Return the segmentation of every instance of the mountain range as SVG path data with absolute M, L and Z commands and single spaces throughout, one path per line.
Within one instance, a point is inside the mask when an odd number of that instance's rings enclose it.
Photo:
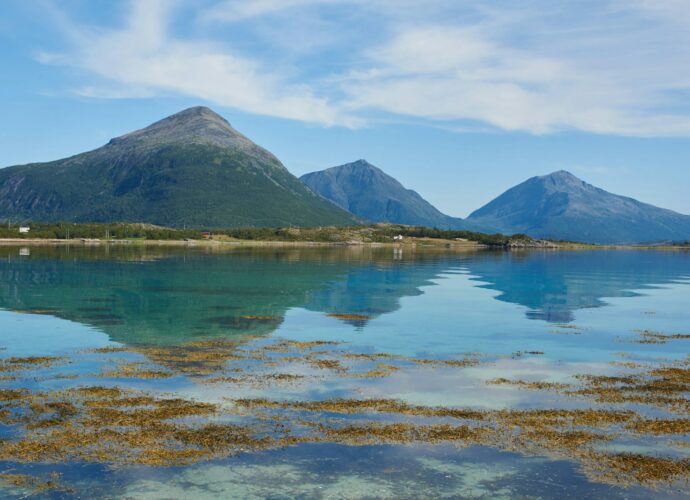
M 547 175 L 534 177 L 510 189 L 470 215 L 467 219 L 479 225 L 493 228 L 507 234 L 524 233 L 533 237 L 605 244 L 646 243 L 668 241 L 690 240 L 690 216 L 681 214 L 640 202 L 631 198 L 613 194 L 584 182 L 567 171 L 558 171 Z
M 354 162 L 303 175 L 299 179 L 315 192 L 344 209 L 367 221 L 382 223 L 389 223 L 435 227 L 442 229 L 468 229 L 473 226 L 460 218 L 452 217 L 442 213 L 413 190 L 405 188 L 400 182 L 365 160 L 362 159 Z
M 225 119 L 206 107 L 193 107 L 168 117 L 145 128 L 113 139 L 103 147 L 62 160 L 0 169 L 0 219 L 87 222 L 143 222 L 174 227 L 189 226 L 201 228 L 215 227 L 352 225 L 362 223 L 359 219 L 315 194 L 287 170 L 275 156 L 235 130 Z
M 367 222 L 392 223 L 481 232 L 524 233 L 537 238 L 596 243 L 639 243 L 690 240 L 690 217 L 596 188 L 564 170 L 533 178 L 513 187 L 464 219 L 442 213 L 422 197 L 364 159 L 304 175 L 299 179 L 292 175 L 275 156 L 234 129 L 225 119 L 206 107 L 193 107 L 168 117 L 145 128 L 117 137 L 98 149 L 56 161 L 0 168 L 0 221 L 142 222 L 174 227 L 216 228 L 357 225 Z

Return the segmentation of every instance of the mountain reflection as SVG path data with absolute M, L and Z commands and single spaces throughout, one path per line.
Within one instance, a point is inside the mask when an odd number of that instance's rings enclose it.
M 223 253 L 201 248 L 130 247 L 81 247 L 32 248 L 29 257 L 20 255 L 17 247 L 0 248 L 0 308 L 37 314 L 47 314 L 99 328 L 116 341 L 129 344 L 142 343 L 176 344 L 205 337 L 223 337 L 240 333 L 267 335 L 279 328 L 289 308 L 302 308 L 334 316 L 359 328 L 366 328 L 371 319 L 400 309 L 400 298 L 418 296 L 441 275 L 461 267 L 470 271 L 475 286 L 498 291 L 497 300 L 526 306 L 526 317 L 556 323 L 569 323 L 578 309 L 606 306 L 606 297 L 635 296 L 637 290 L 690 277 L 690 255 L 653 251 L 502 252 L 482 251 L 473 253 L 409 252 L 393 254 L 392 248 L 236 248 Z
M 342 320 L 360 327 L 366 326 L 367 320 L 398 309 L 400 297 L 421 294 L 420 288 L 452 264 L 453 256 L 434 254 L 411 255 L 407 261 L 393 261 L 392 249 L 344 248 L 340 249 L 279 248 L 263 249 L 235 249 L 229 252 L 215 252 L 205 249 L 121 247 L 32 248 L 31 258 L 19 257 L 16 247 L 0 249 L 0 307 L 35 314 L 47 314 L 93 326 L 105 331 L 113 340 L 125 343 L 179 343 L 196 338 L 226 336 L 234 333 L 269 334 L 279 327 L 288 309 L 300 307 L 329 314 L 355 315 L 361 318 Z
M 574 321 L 574 312 L 580 309 L 601 307 L 606 305 L 606 298 L 639 296 L 637 290 L 670 283 L 690 276 L 690 254 L 671 251 L 625 250 L 606 251 L 595 250 L 591 251 L 503 252 L 486 252 L 479 257 L 468 260 L 465 264 L 478 281 L 486 282 L 481 287 L 501 292 L 495 299 L 502 301 L 519 304 L 527 308 L 526 316 L 530 319 L 536 319 L 554 323 L 568 323 Z

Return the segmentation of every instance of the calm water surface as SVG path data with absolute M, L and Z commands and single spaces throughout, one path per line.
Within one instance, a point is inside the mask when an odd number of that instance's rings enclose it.
M 553 391 L 495 382 L 500 379 L 569 384 L 581 374 L 614 375 L 625 369 L 624 363 L 681 363 L 689 358 L 690 339 L 682 338 L 641 343 L 641 331 L 690 335 L 690 255 L 686 252 L 645 251 L 511 252 L 450 253 L 383 249 L 234 249 L 223 252 L 194 249 L 105 247 L 29 248 L 0 247 L 0 357 L 6 360 L 39 356 L 65 356 L 65 363 L 35 365 L 3 378 L 2 388 L 50 391 L 89 386 L 115 386 L 216 404 L 239 398 L 265 398 L 282 401 L 323 401 L 337 398 L 401 400 L 410 405 L 475 409 L 489 412 L 585 407 L 595 402 Z M 623 432 L 610 442 L 592 444 L 597 451 L 673 458 L 679 465 L 680 475 L 653 485 L 641 479 L 620 484 L 590 471 L 593 466 L 570 448 L 538 450 L 480 440 L 462 445 L 452 440 L 410 439 L 408 443 L 371 439 L 357 443 L 339 438 L 239 451 L 171 467 L 97 460 L 26 459 L 5 451 L 0 473 L 38 478 L 31 484 L 2 483 L 0 493 L 6 497 L 53 496 L 157 498 L 272 497 L 356 498 L 361 497 L 450 497 L 489 498 L 682 497 L 687 492 L 689 437 L 684 431 L 649 435 Z M 158 360 L 151 353 L 210 340 L 238 340 L 245 349 L 261 348 L 281 340 L 336 342 L 341 362 L 349 353 L 384 354 L 403 363 L 379 376 L 344 375 L 340 370 L 317 370 L 310 356 L 308 369 L 295 360 L 289 369 L 304 380 L 251 383 L 230 380 L 200 384 L 194 374 Z M 171 373 L 164 378 L 102 375 L 122 362 L 149 363 Z M 650 418 L 688 418 L 665 407 L 640 404 L 634 410 Z M 4 441 L 20 439 L 30 424 L 11 419 L 0 426 Z M 41 485 L 57 471 L 62 489 L 41 490 Z M 467 366 L 434 365 L 431 360 L 473 359 Z M 632 406 L 596 401 L 597 407 L 628 409 Z M 110 353 L 92 350 L 110 346 L 128 348 Z M 395 421 L 414 421 L 418 416 L 398 415 Z M 359 415 L 335 416 L 358 422 Z M 327 413 L 314 418 L 320 422 L 334 415 Z

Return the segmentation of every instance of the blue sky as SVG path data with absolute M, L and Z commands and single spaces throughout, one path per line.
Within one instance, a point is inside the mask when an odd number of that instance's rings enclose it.
M 295 175 L 363 158 L 377 165 L 451 215 L 464 216 L 525 178 L 564 168 L 603 189 L 690 214 L 690 7 L 687 0 L 503 0 L 482 2 L 459 0 L 144 0 L 135 2 L 95 0 L 3 0 L 0 4 L 0 166 L 56 159 L 101 146 L 110 138 L 141 127 L 188 106 L 206 104 L 227 118 L 236 128 L 276 154 Z

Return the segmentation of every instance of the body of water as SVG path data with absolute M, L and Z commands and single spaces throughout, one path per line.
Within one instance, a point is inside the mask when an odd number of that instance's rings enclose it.
M 209 249 L 99 246 L 47 248 L 0 248 L 0 484 L 3 496 L 175 498 L 258 497 L 284 498 L 441 497 L 493 498 L 684 497 L 690 476 L 690 363 L 690 253 L 678 251 L 541 251 L 448 253 L 432 249 L 340 248 Z

